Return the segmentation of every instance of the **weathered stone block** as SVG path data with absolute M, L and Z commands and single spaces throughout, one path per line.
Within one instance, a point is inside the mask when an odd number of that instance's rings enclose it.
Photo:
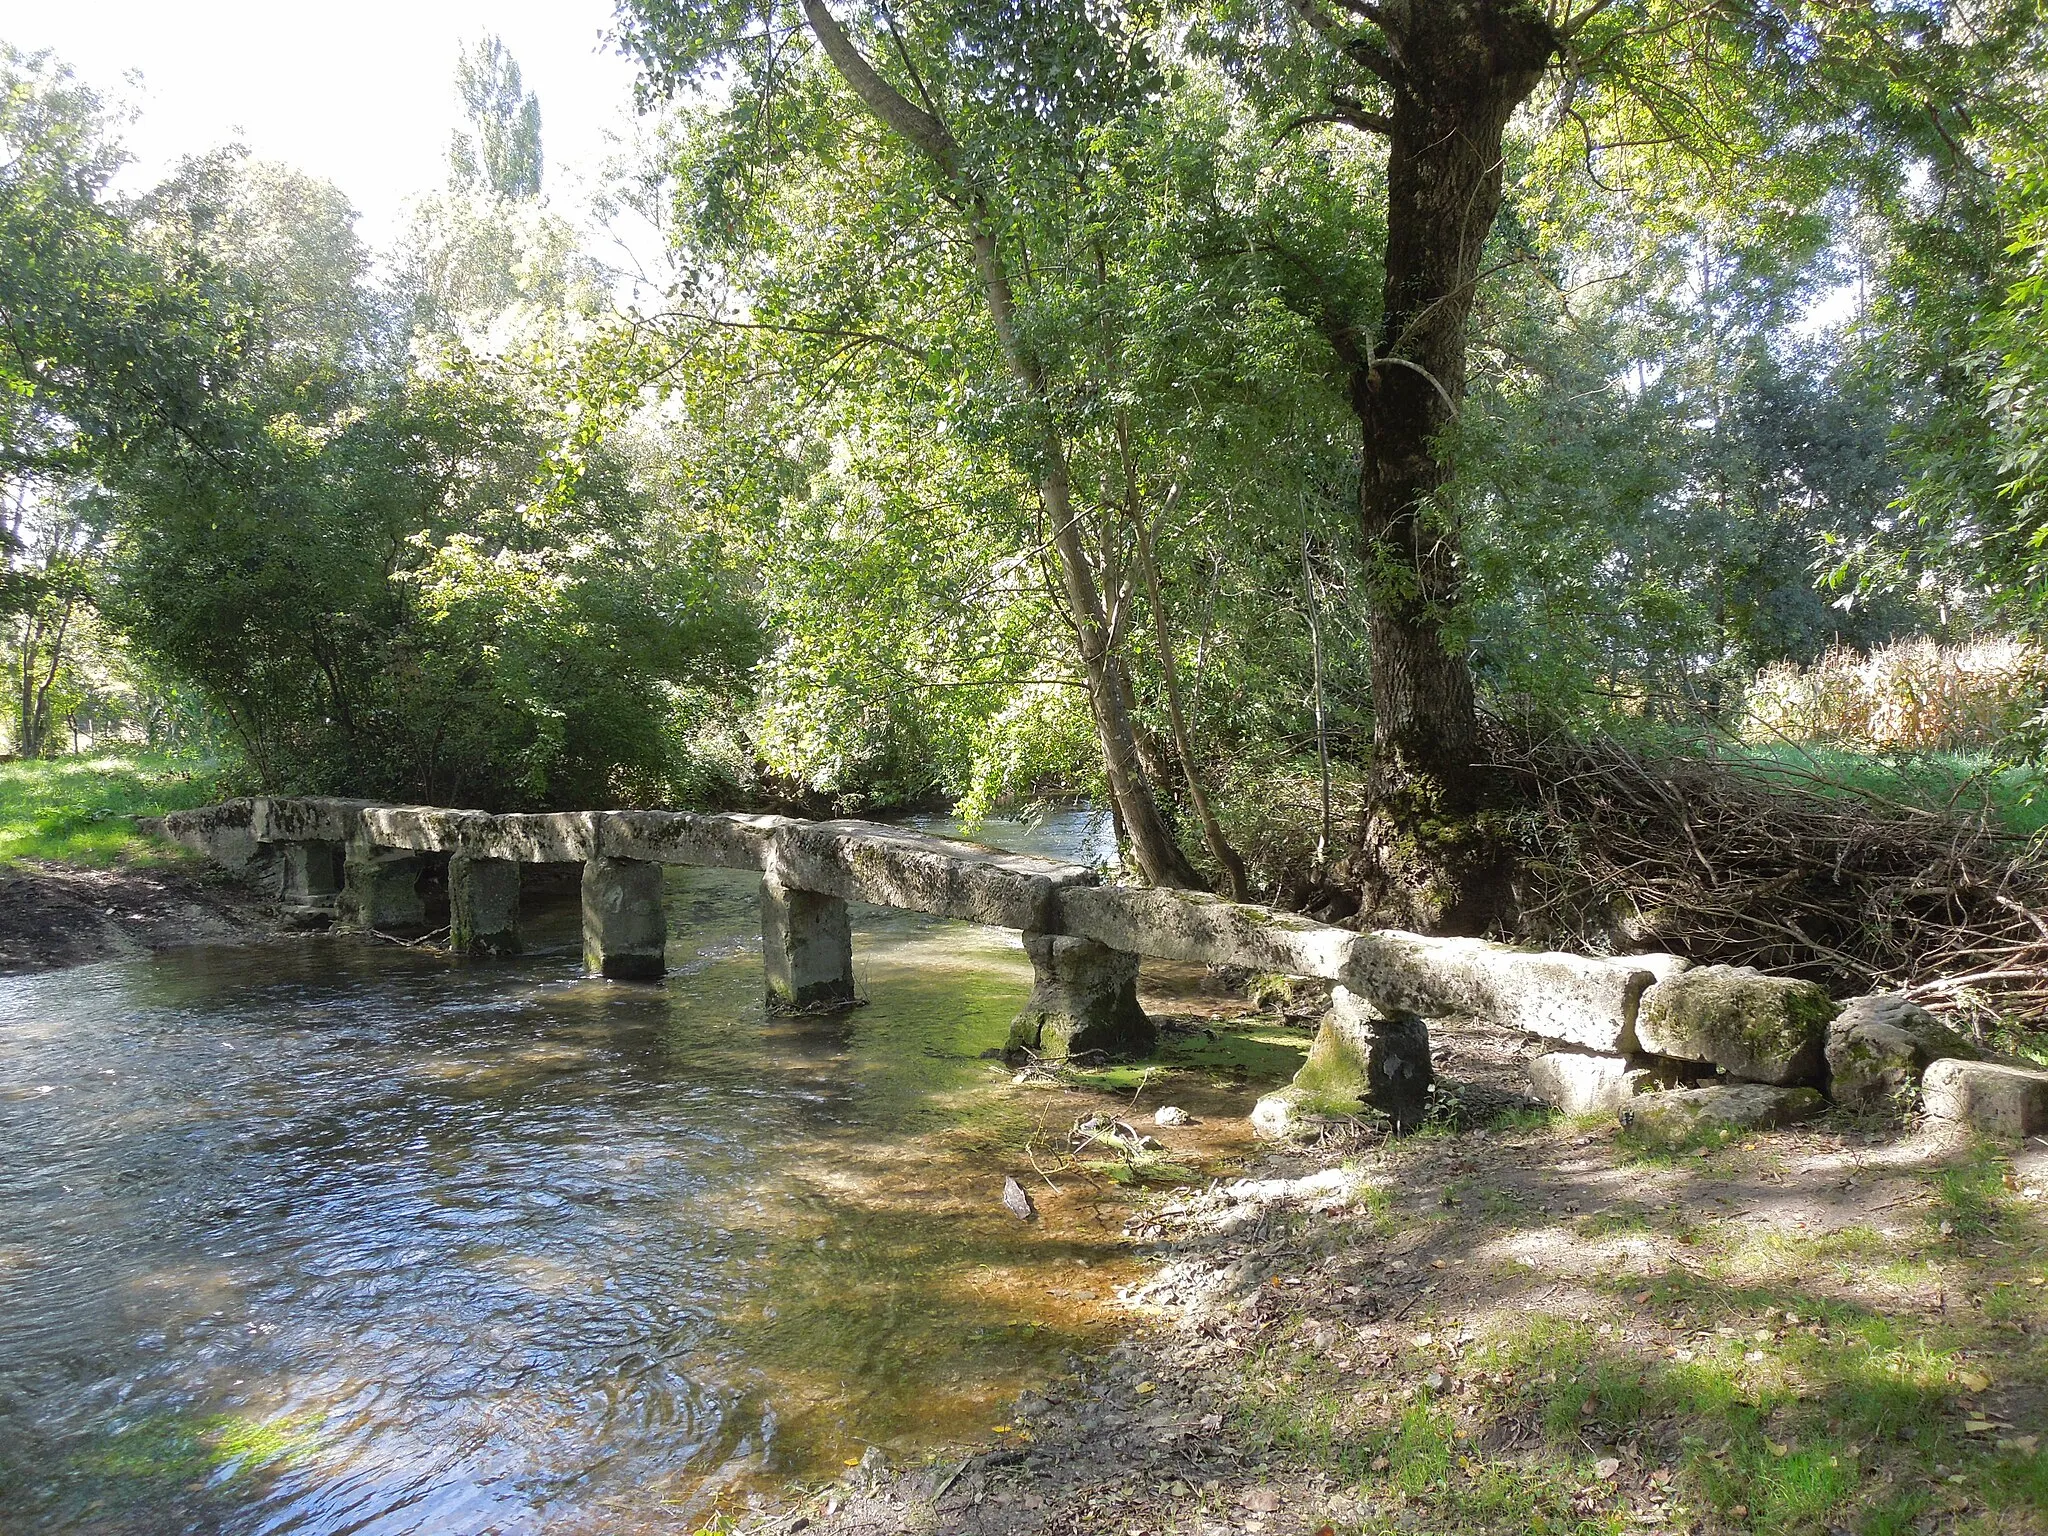
M 1407 1131 L 1420 1123 L 1433 1079 L 1427 1024 L 1413 1014 L 1388 1014 L 1342 985 L 1333 991 L 1331 1009 L 1324 1015 L 1306 1061 L 1287 1087 L 1261 1098 L 1250 1117 L 1259 1133 L 1277 1137 L 1291 1136 L 1305 1125 L 1327 1117 L 1360 1114 L 1370 1107 L 1388 1115 L 1397 1130 Z
M 457 954 L 473 956 L 506 956 L 520 953 L 522 946 L 519 924 L 521 875 L 519 862 L 457 852 L 449 859 L 450 947 Z
M 800 824 L 787 817 L 736 813 L 707 815 L 683 812 L 619 811 L 600 814 L 597 818 L 598 851 L 601 855 L 683 865 L 752 870 L 766 869 L 775 831 Z
M 599 857 L 585 863 L 582 884 L 582 911 L 586 970 L 611 980 L 658 981 L 665 973 L 666 927 L 663 866 L 654 863 Z
M 855 997 L 849 913 L 845 901 L 822 893 L 784 887 L 775 879 L 763 877 L 761 902 L 768 1005 L 772 1008 L 823 1011 L 853 1005 Z
M 241 873 L 260 857 L 260 841 L 254 833 L 255 802 L 248 799 L 235 799 L 211 806 L 166 814 L 155 823 L 159 834 L 229 870 Z
M 1909 1102 L 1927 1065 L 1942 1058 L 1981 1059 L 1984 1054 L 1972 1041 L 1940 1024 L 1931 1013 L 1897 993 L 1863 996 L 1847 1003 L 1829 1026 L 1826 1050 L 1830 1095 L 1837 1103 L 1855 1109 L 1868 1111 Z
M 1961 1125 L 1989 1135 L 2018 1139 L 2048 1130 L 2048 1072 L 1995 1062 L 1940 1058 L 1927 1067 L 1921 1083 L 1922 1105 L 1928 1117 Z
M 425 907 L 417 886 L 423 862 L 417 854 L 381 847 L 359 839 L 348 843 L 344 867 L 343 887 L 338 905 L 340 921 L 344 926 L 401 936 L 413 936 L 425 931 Z
M 287 926 L 299 928 L 323 927 L 338 918 L 344 847 L 331 841 L 277 843 L 280 913 Z
M 1546 1051 L 1528 1058 L 1526 1068 L 1533 1095 L 1566 1114 L 1583 1114 L 1618 1110 L 1640 1094 L 1677 1085 L 1679 1078 L 1675 1065 L 1645 1057 L 1566 1050 Z
M 1346 986 L 1371 998 L 1383 1011 L 1433 1017 L 1456 1016 L 1480 1020 L 1595 1051 L 1622 1053 L 1635 1050 L 1639 1003 L 1665 957 L 1601 957 L 1529 952 L 1472 938 L 1431 938 L 1394 930 L 1356 934 L 1344 978 Z
M 283 797 L 263 796 L 252 801 L 252 831 L 260 842 L 324 841 L 344 845 L 362 835 L 360 812 L 375 802 L 333 797 Z
M 787 886 L 978 923 L 1030 931 L 1056 931 L 1057 894 L 1063 887 L 1094 881 L 1096 873 L 1084 867 L 925 834 L 914 829 L 850 820 L 811 823 L 789 822 L 774 831 L 766 870 Z
M 1622 1124 L 1648 1140 L 1673 1146 L 1699 1135 L 1773 1129 L 1811 1118 L 1824 1110 L 1827 1102 L 1814 1088 L 1776 1086 L 1754 1083 L 1737 1083 L 1643 1095 L 1630 1101 L 1621 1111 Z
M 1034 989 L 1012 1026 L 1007 1048 L 1052 1057 L 1099 1051 L 1113 1057 L 1141 1056 L 1156 1044 L 1156 1028 L 1136 999 L 1139 956 L 1109 948 L 1087 938 L 1027 932 L 1023 943 L 1034 967 Z
M 1822 1074 L 1828 1025 L 1839 1010 L 1822 989 L 1813 983 L 1766 975 L 1751 968 L 1719 965 L 1690 969 L 1656 984 L 1643 998 L 1637 1034 L 1642 1049 L 1656 1054 L 1718 1066 L 1738 1079 L 1778 1085 L 1818 1082 Z
M 1356 934 L 1295 915 L 1200 893 L 1161 888 L 1079 886 L 1061 890 L 1059 902 L 1060 930 L 1121 950 L 1169 959 L 1242 967 L 1255 971 L 1338 979 L 1343 974 Z
M 494 815 L 485 812 L 414 807 L 371 806 L 358 814 L 366 835 L 381 845 L 420 851 L 456 853 L 528 863 L 581 863 L 596 855 L 595 820 L 599 813 L 577 812 Z

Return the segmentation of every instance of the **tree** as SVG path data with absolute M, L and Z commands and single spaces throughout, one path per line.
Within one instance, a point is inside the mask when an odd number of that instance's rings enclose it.
M 1101 460 L 1076 469 L 1077 417 L 1110 386 L 1121 335 L 1105 299 L 1111 254 L 1085 210 L 1094 205 L 1090 140 L 1157 96 L 1157 71 L 1147 41 L 1130 16 L 1105 14 L 1100 25 L 1036 8 L 934 7 L 901 17 L 881 9 L 858 18 L 859 37 L 821 0 L 756 7 L 745 0 L 712 0 L 702 5 L 638 5 L 627 14 L 627 41 L 663 89 L 718 77 L 729 79 L 733 155 L 786 164 L 799 145 L 814 153 L 859 137 L 840 116 L 849 97 L 940 227 L 930 232 L 964 254 L 983 333 L 969 345 L 992 347 L 1008 397 L 1001 430 L 1034 487 L 1059 595 L 1095 721 L 1109 797 L 1142 872 L 1155 883 L 1187 886 L 1198 881 L 1162 809 L 1162 787 L 1146 764 L 1124 634 L 1141 596 L 1125 587 L 1123 534 L 1157 510 L 1127 437 L 1118 444 L 1111 411 L 1102 414 Z M 728 189 L 758 189 L 764 164 L 729 161 Z M 1203 824 L 1224 870 L 1235 862 L 1210 816 Z M 1085 324 L 1063 335 L 1048 326 L 1065 304 L 1064 320 Z M 810 327 L 840 337 L 853 328 L 843 320 Z
M 455 86 L 469 125 L 455 130 L 450 149 L 451 183 L 460 191 L 480 191 L 508 200 L 533 199 L 540 195 L 543 166 L 540 111 L 536 94 L 525 89 L 518 65 L 499 37 L 486 33 L 473 48 L 465 46 L 458 57 Z

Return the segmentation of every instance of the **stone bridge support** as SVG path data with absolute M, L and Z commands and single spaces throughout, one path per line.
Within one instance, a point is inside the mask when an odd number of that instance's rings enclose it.
M 322 928 L 336 919 L 341 889 L 341 871 L 345 845 L 327 841 L 279 843 L 279 909 L 286 926 L 297 928 Z
M 510 956 L 521 952 L 519 917 L 521 875 L 518 861 L 485 857 L 457 852 L 449 861 L 450 947 L 454 953 L 475 957 Z
M 767 1000 L 770 1010 L 825 1012 L 853 1006 L 856 1002 L 848 903 L 837 897 L 784 885 L 772 872 L 763 876 L 761 902 Z
M 348 842 L 339 905 L 339 917 L 344 926 L 400 936 L 412 936 L 425 932 L 425 908 L 418 887 L 423 861 L 418 853 L 379 846 L 357 837 Z
M 1055 1058 L 1097 1051 L 1116 1057 L 1146 1054 L 1156 1044 L 1156 1028 L 1135 997 L 1140 956 L 1085 938 L 1026 931 L 1022 939 L 1034 969 L 1034 990 L 1012 1026 L 1007 1048 Z
M 599 856 L 586 861 L 582 881 L 582 913 L 586 970 L 612 980 L 660 981 L 665 973 L 666 923 L 664 904 L 664 866 L 655 862 Z

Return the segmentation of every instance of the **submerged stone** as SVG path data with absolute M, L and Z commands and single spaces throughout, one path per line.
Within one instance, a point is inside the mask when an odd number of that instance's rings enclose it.
M 1839 1010 L 1822 989 L 1813 983 L 1766 975 L 1752 968 L 1717 965 L 1686 970 L 1659 982 L 1644 995 L 1637 1033 L 1642 1049 L 1660 1055 L 1717 1066 L 1738 1079 L 1776 1085 L 1811 1083 L 1821 1080 L 1828 1025 Z
M 1826 1049 L 1831 1098 L 1847 1107 L 1865 1111 L 1900 1105 L 1910 1101 L 1928 1064 L 1945 1058 L 1980 1059 L 1985 1055 L 1972 1041 L 1941 1024 L 1930 1012 L 1897 993 L 1861 997 L 1848 1002 L 1829 1027 Z
M 1007 1049 L 1056 1058 L 1097 1051 L 1113 1057 L 1139 1056 L 1154 1048 L 1157 1030 L 1136 999 L 1139 957 L 1083 938 L 1026 932 L 1023 943 L 1034 967 L 1034 989 L 1011 1028 Z
M 1250 1118 L 1260 1134 L 1289 1138 L 1325 1118 L 1358 1115 L 1374 1109 L 1388 1116 L 1397 1130 L 1406 1131 L 1420 1123 L 1433 1077 L 1426 1021 L 1412 1014 L 1385 1014 L 1366 999 L 1341 986 L 1333 990 L 1331 1010 L 1324 1015 L 1306 1061 L 1288 1086 L 1260 1099 Z
M 1666 1144 L 1679 1144 L 1698 1134 L 1773 1129 L 1808 1119 L 1824 1110 L 1826 1102 L 1816 1089 L 1749 1083 L 1736 1083 L 1650 1094 L 1635 1099 L 1620 1112 L 1623 1125 L 1649 1140 Z

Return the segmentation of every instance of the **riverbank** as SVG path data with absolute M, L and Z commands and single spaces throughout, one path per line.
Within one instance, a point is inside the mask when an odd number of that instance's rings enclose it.
M 138 956 L 190 944 L 239 942 L 274 935 L 278 924 L 265 902 L 242 882 L 196 860 L 92 868 L 39 860 L 22 860 L 0 868 L 0 976 Z
M 2033 1533 L 2048 1530 L 2048 1143 L 1978 1147 L 1921 1129 L 1834 1122 L 1678 1156 L 1637 1146 L 1610 1120 L 1573 1123 L 1481 1104 L 1479 1123 L 1439 1123 L 1411 1138 L 1269 1155 L 1242 1180 L 1148 1197 L 1124 1228 L 1147 1273 L 1120 1293 L 1131 1337 L 992 1424 L 987 1442 L 911 1469 L 860 1468 L 782 1508 L 728 1521 L 727 1531 L 1077 1533 L 1624 1531 Z M 1486 1079 L 1513 1044 L 1480 1032 L 1441 1030 L 1439 1070 L 1448 1081 Z

